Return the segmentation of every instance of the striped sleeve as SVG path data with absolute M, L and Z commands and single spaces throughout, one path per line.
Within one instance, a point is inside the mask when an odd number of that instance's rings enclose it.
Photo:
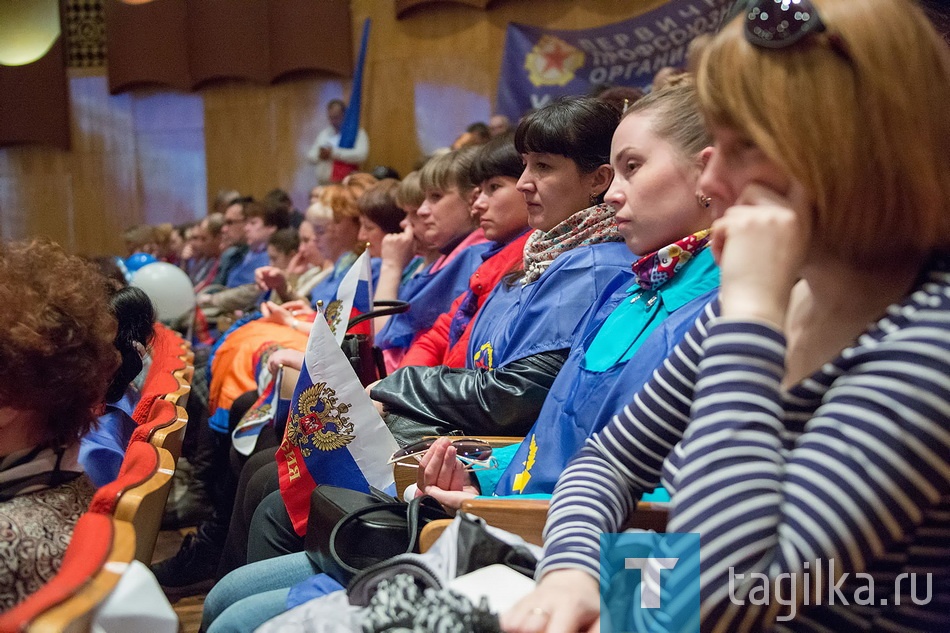
M 706 332 L 706 322 L 714 316 L 716 307 L 714 302 L 705 308 L 694 326 L 629 405 L 588 441 L 561 476 L 555 489 L 544 534 L 545 555 L 537 574 L 539 578 L 549 571 L 566 568 L 582 569 L 597 577 L 599 573 L 599 541 L 601 532 L 617 532 L 631 513 L 641 494 L 658 486 L 664 461 L 681 437 L 688 423 L 697 366 Z
M 769 578 L 772 592 L 794 595 L 787 573 L 799 578 L 817 561 L 836 560 L 838 570 L 861 573 L 912 538 L 926 515 L 950 495 L 950 428 L 950 331 L 943 325 L 917 324 L 850 350 L 823 373 L 837 376 L 795 442 L 786 442 L 780 386 L 784 370 L 785 343 L 783 335 L 766 325 L 717 319 L 710 325 L 698 371 L 692 421 L 680 445 L 681 465 L 673 481 L 676 504 L 669 531 L 701 533 L 702 546 L 701 601 L 703 631 L 734 632 L 769 630 L 803 605 L 800 591 L 796 607 L 782 606 L 774 594 L 767 604 L 734 599 L 761 585 L 752 574 Z M 827 576 L 815 588 L 818 595 L 826 595 Z

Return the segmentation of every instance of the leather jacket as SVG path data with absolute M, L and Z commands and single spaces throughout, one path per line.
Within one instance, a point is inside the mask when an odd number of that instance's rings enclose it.
M 536 420 L 550 387 L 567 358 L 569 349 L 546 352 L 527 357 L 493 370 L 414 366 L 401 368 L 375 386 L 371 393 L 373 399 L 383 403 L 387 411 L 386 423 L 402 446 L 428 435 L 447 435 L 452 434 L 498 436 L 524 436 Z

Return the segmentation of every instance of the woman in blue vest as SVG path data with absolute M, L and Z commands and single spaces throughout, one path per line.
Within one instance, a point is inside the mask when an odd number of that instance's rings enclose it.
M 562 98 L 524 118 L 515 133 L 515 144 L 526 166 L 517 186 L 527 201 L 529 225 L 535 230 L 525 245 L 524 270 L 497 285 L 473 325 L 466 370 L 441 367 L 404 367 L 376 385 L 370 394 L 388 416 L 386 420 L 399 442 L 408 443 L 423 436 L 460 430 L 468 434 L 507 435 L 526 433 L 538 414 L 551 383 L 567 357 L 573 333 L 586 311 L 608 287 L 612 279 L 628 270 L 633 259 L 616 226 L 614 206 L 602 203 L 613 173 L 609 163 L 610 141 L 621 115 L 612 105 L 590 98 Z
M 491 245 L 477 226 L 471 210 L 475 186 L 468 180 L 468 171 L 476 152 L 475 148 L 466 148 L 432 158 L 420 170 L 419 183 L 425 197 L 417 212 L 423 230 L 419 238 L 442 254 L 420 273 L 400 284 L 397 298 L 410 303 L 410 311 L 391 316 L 376 336 L 376 344 L 384 351 L 389 368 L 397 367 L 405 352 L 419 335 L 431 328 L 438 316 L 449 309 L 453 300 L 468 288 L 469 277 L 482 262 L 482 255 Z M 382 273 L 381 284 L 385 285 L 401 278 L 408 261 L 397 261 L 394 266 L 384 260 Z
M 707 245 L 710 220 L 709 198 L 698 192 L 697 179 L 711 154 L 710 139 L 700 115 L 693 81 L 685 79 L 636 102 L 628 109 L 613 137 L 611 158 L 615 176 L 604 200 L 616 209 L 619 229 L 631 251 L 643 253 L 626 275 L 616 277 L 587 314 L 575 334 L 570 355 L 553 384 L 534 426 L 523 443 L 493 451 L 500 464 L 499 469 L 478 471 L 478 487 L 460 485 L 468 480 L 458 474 L 462 467 L 448 439 L 440 440 L 426 453 L 418 480 L 419 487 L 451 508 L 480 492 L 497 495 L 551 493 L 561 471 L 583 442 L 623 407 L 673 348 L 719 287 L 719 274 Z

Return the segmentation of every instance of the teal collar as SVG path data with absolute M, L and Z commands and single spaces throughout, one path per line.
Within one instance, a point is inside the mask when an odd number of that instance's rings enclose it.
M 670 279 L 654 290 L 644 291 L 636 282 L 626 290 L 631 296 L 638 295 L 642 297 L 639 301 L 645 300 L 649 301 L 656 295 L 658 301 L 662 301 L 667 311 L 673 312 L 685 305 L 698 296 L 716 288 L 720 285 L 720 273 L 709 248 L 705 248 L 697 254 Z

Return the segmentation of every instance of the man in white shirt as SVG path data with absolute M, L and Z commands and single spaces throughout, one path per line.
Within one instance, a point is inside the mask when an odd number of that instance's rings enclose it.
M 367 134 L 361 127 L 358 131 L 353 148 L 339 148 L 342 124 L 347 106 L 340 100 L 335 99 L 328 102 L 327 113 L 330 125 L 320 132 L 314 144 L 307 155 L 309 162 L 314 163 L 318 183 L 322 185 L 341 181 L 346 176 L 359 168 L 368 155 L 369 145 Z

